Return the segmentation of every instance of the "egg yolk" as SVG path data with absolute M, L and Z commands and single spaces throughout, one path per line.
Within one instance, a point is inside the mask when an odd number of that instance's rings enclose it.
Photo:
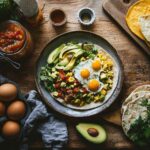
M 99 89 L 100 85 L 99 81 L 95 79 L 93 79 L 89 81 L 88 86 L 89 89 L 94 92 L 95 91 L 97 91 Z
M 94 60 L 92 64 L 92 68 L 97 71 L 100 70 L 101 66 L 101 64 L 99 60 Z
M 82 69 L 80 73 L 80 74 L 82 77 L 83 78 L 87 79 L 90 75 L 90 73 L 88 69 Z

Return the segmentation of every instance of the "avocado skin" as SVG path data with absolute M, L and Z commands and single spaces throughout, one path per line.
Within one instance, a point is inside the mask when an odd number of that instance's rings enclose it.
M 106 132 L 104 128 L 98 124 L 90 123 L 80 123 L 77 125 L 76 126 L 77 131 L 83 136 L 81 137 L 83 137 L 90 142 L 96 144 L 100 144 L 106 141 L 107 137 L 107 136 Z M 100 134 L 96 137 L 92 137 L 91 135 L 89 135 L 87 131 L 89 128 L 93 128 L 97 130 L 99 133 Z
M 3 20 L 9 17 L 10 15 L 11 10 L 12 8 L 12 4 L 13 4 L 12 0 L 0 0 L 0 20 Z

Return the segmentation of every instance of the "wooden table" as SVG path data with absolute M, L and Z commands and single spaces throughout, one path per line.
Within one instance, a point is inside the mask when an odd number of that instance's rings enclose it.
M 23 92 L 27 92 L 35 88 L 34 75 L 34 69 L 37 59 L 45 45 L 53 38 L 57 35 L 69 31 L 80 30 L 82 29 L 91 31 L 97 34 L 102 36 L 110 42 L 116 49 L 124 65 L 124 72 L 125 76 L 123 89 L 121 97 L 125 97 L 127 94 L 127 90 L 133 85 L 147 81 L 150 81 L 150 58 L 143 52 L 141 48 L 136 45 L 134 41 L 130 39 L 126 33 L 118 26 L 116 25 L 114 21 L 109 18 L 103 11 L 102 6 L 102 0 L 45 0 L 45 6 L 43 10 L 44 15 L 44 19 L 42 23 L 37 27 L 33 28 L 28 26 L 27 27 L 32 34 L 35 46 L 34 50 L 32 55 L 22 63 L 22 68 L 18 71 L 11 68 L 7 66 L 0 68 L 0 73 L 9 78 L 17 82 L 20 86 Z M 125 137 L 121 128 L 121 127 L 104 122 L 101 122 L 105 127 L 108 133 L 108 139 L 105 144 L 96 147 L 99 149 L 132 149 L 136 147 Z M 88 149 L 93 150 L 97 148 L 90 144 L 89 144 L 81 138 L 75 129 L 74 125 L 78 120 L 70 120 L 67 121 L 69 133 L 69 141 L 65 149 Z M 91 28 L 84 28 L 79 25 L 77 18 L 77 12 L 80 8 L 85 6 L 93 8 L 96 12 L 96 20 L 94 24 Z M 67 15 L 67 23 L 64 27 L 56 29 L 52 26 L 49 20 L 49 12 L 56 7 L 60 7 L 64 9 Z M 40 139 L 33 136 L 30 142 L 30 149 L 44 149 Z M 86 120 L 97 122 L 100 121 L 101 113 L 95 117 Z M 120 105 L 122 98 L 119 98 L 117 102 L 117 107 L 120 107 Z M 112 109 L 116 109 L 116 104 L 112 105 Z M 111 113 L 110 111 L 105 113 Z

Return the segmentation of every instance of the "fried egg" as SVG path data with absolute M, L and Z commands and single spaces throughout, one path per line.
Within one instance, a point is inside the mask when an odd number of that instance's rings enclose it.
M 95 60 L 90 59 L 80 63 L 75 67 L 73 71 L 74 73 L 75 78 L 89 91 L 95 93 L 99 92 L 102 89 L 103 83 L 100 82 L 99 78 L 101 71 L 101 63 L 99 59 L 97 58 L 93 59 Z
M 90 79 L 87 85 L 86 84 L 86 89 L 91 92 L 93 93 L 97 93 L 97 92 L 101 91 L 101 90 L 103 87 L 103 83 L 98 80 L 100 79 L 93 78 L 95 79 Z
M 87 84 L 88 80 L 88 79 L 92 77 L 93 71 L 91 67 L 91 60 L 87 60 L 87 61 L 82 62 L 77 65 L 74 69 L 73 71 L 74 73 L 75 78 L 82 84 Z

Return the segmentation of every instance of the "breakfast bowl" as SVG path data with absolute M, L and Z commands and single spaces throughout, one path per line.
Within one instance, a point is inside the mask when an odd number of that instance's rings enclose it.
M 31 109 L 29 105 L 26 101 L 25 95 L 20 92 L 18 86 L 13 82 L 9 81 L 5 81 L 2 83 L 0 83 L 0 106 L 2 111 L 0 113 L 0 143 L 5 142 L 3 141 L 12 142 L 18 142 L 22 140 L 23 138 L 24 133 L 24 129 L 23 127 L 25 122 L 29 115 L 31 111 Z
M 14 60 L 20 60 L 26 57 L 32 52 L 33 48 L 33 44 L 31 36 L 27 29 L 20 24 L 19 22 L 10 20 L 9 20 L 2 22 L 0 25 L 0 52 L 1 52 L 6 56 Z
M 38 60 L 35 70 L 35 79 L 37 88 L 42 97 L 44 102 L 51 108 L 57 112 L 66 116 L 75 117 L 88 117 L 102 112 L 108 108 L 117 98 L 121 90 L 123 81 L 123 67 L 120 59 L 116 51 L 106 40 L 99 36 L 93 33 L 85 31 L 76 31 L 63 34 L 55 38 L 45 47 Z M 109 77 L 105 80 L 107 75 Z M 108 65 L 109 67 L 108 71 L 107 69 Z M 105 84 L 108 84 L 107 88 Z M 107 62 L 107 65 L 104 63 Z

